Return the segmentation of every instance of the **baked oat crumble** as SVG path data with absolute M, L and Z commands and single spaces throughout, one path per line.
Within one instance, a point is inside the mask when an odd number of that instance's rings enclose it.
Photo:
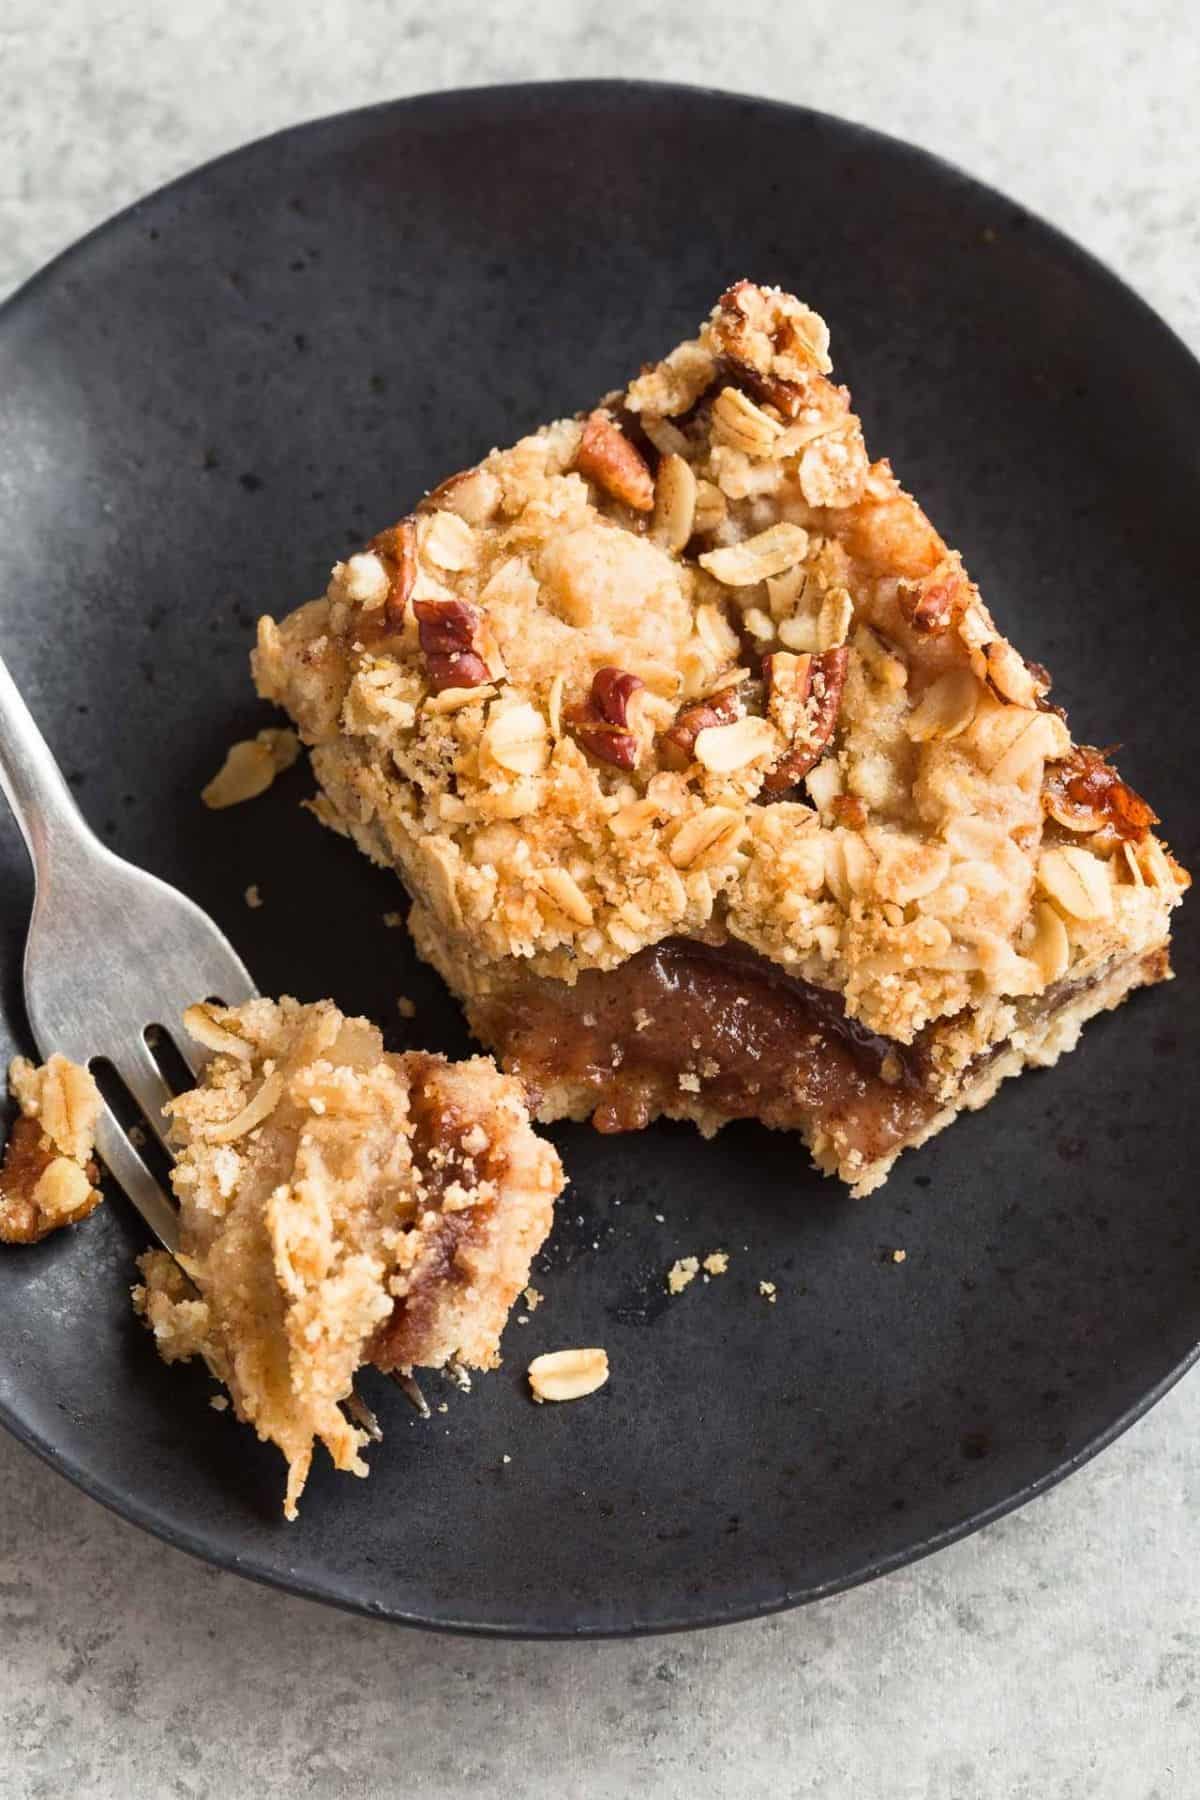
M 34 1244 L 61 1227 L 83 1221 L 100 1204 L 99 1173 L 94 1157 L 94 1133 L 104 1103 L 89 1071 L 56 1052 L 41 1067 L 20 1056 L 11 1062 L 7 1077 L 20 1112 L 10 1132 L 0 1172 L 0 1243 Z
M 345 1017 L 331 1002 L 306 1004 L 255 1000 L 235 1009 L 194 1006 L 184 1022 L 212 1054 L 199 1086 L 171 1103 L 171 1134 L 178 1158 L 172 1178 L 181 1209 L 182 1245 L 178 1261 L 159 1250 L 143 1256 L 134 1300 L 168 1362 L 200 1355 L 231 1396 L 237 1416 L 280 1447 L 289 1465 L 285 1515 L 294 1519 L 317 1439 L 324 1443 L 336 1467 L 363 1476 L 369 1429 L 342 1410 L 360 1364 L 384 1369 L 495 1367 L 501 1330 L 549 1226 L 562 1175 L 556 1154 L 532 1132 L 521 1085 L 483 1057 L 456 1064 L 426 1053 L 384 1054 L 380 1032 L 365 1020 Z
M 474 1032 L 541 1093 L 539 1118 L 590 1117 L 602 1130 L 637 1128 L 658 1114 L 694 1120 L 705 1133 L 743 1115 L 804 1133 L 817 1165 L 865 1193 L 884 1179 L 900 1150 L 923 1141 L 1025 1066 L 1054 1063 L 1091 1015 L 1168 974 L 1168 921 L 1189 880 L 1154 831 L 1156 816 L 1099 752 L 1074 742 L 1046 676 L 1003 638 L 967 571 L 884 461 L 870 459 L 847 390 L 830 380 L 829 332 L 817 314 L 790 295 L 741 280 L 728 289 L 698 333 L 582 418 L 561 420 L 445 481 L 406 518 L 335 569 L 326 593 L 279 624 L 263 618 L 254 663 L 259 692 L 288 708 L 312 754 L 320 818 L 405 880 L 413 940 L 465 1003 Z

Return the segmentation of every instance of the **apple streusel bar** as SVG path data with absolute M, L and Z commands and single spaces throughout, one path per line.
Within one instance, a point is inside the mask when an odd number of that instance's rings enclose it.
M 259 691 L 288 709 L 312 753 L 320 816 L 406 883 L 414 941 L 463 1001 L 474 1033 L 537 1091 L 539 1118 L 591 1117 L 602 1130 L 637 1128 L 658 1114 L 694 1120 L 705 1132 L 747 1115 L 803 1134 L 818 1166 L 866 1192 L 883 1180 L 898 1153 L 989 1098 L 1002 1078 L 1069 1050 L 1086 1018 L 1168 973 L 1168 920 L 1188 881 L 1153 831 L 1157 816 L 1097 751 L 1075 743 L 1042 670 L 1002 636 L 961 562 L 883 461 L 870 461 L 847 391 L 833 383 L 825 323 L 791 295 L 738 281 L 698 333 L 585 417 L 558 421 L 453 477 L 334 571 L 326 593 L 280 623 L 262 619 L 254 665 Z

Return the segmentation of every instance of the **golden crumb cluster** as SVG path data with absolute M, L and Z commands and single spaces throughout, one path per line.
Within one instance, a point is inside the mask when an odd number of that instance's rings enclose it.
M 89 1071 L 56 1053 L 41 1067 L 24 1058 L 14 1059 L 9 1068 L 9 1084 L 21 1110 L 11 1130 L 0 1171 L 0 1243 L 21 1244 L 35 1243 L 53 1231 L 86 1218 L 101 1201 L 98 1170 L 93 1158 L 95 1128 L 104 1103 Z
M 342 1411 L 358 1367 L 368 1361 L 385 1370 L 459 1363 L 492 1367 L 504 1321 L 547 1232 L 563 1175 L 556 1154 L 532 1132 L 521 1087 L 484 1057 L 453 1065 L 425 1053 L 384 1054 L 380 1032 L 365 1020 L 346 1017 L 331 1003 L 254 1000 L 234 1010 L 194 1006 L 185 1020 L 193 1036 L 213 1053 L 200 1086 L 173 1102 L 171 1134 L 179 1157 L 172 1177 L 181 1208 L 182 1248 L 177 1262 L 159 1250 L 140 1259 L 144 1282 L 133 1294 L 167 1362 L 199 1355 L 228 1389 L 238 1415 L 279 1446 L 290 1464 L 285 1512 L 293 1518 L 316 1440 L 323 1441 L 336 1467 L 364 1476 L 366 1432 Z
M 322 817 L 407 881 L 417 943 L 468 999 L 503 983 L 514 963 L 570 984 L 583 969 L 608 969 L 666 937 L 725 932 L 801 978 L 841 994 L 850 1017 L 907 1044 L 929 1023 L 985 1001 L 1003 1006 L 1099 971 L 1117 948 L 1130 953 L 1158 944 L 1186 879 L 1151 831 L 1155 817 L 1094 753 L 1079 748 L 1047 698 L 1048 678 L 1002 638 L 962 565 L 882 461 L 870 462 L 847 391 L 832 382 L 825 324 L 791 296 L 742 282 L 729 289 L 699 333 L 583 420 L 557 422 L 443 484 L 411 516 L 335 569 L 326 595 L 281 623 L 262 620 L 255 666 L 260 691 L 288 707 L 312 751 Z

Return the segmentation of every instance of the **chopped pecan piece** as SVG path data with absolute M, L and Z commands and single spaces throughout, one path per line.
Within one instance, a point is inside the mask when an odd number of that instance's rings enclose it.
M 742 708 L 738 683 L 732 683 L 709 696 L 687 703 L 679 710 L 673 723 L 660 736 L 658 742 L 660 758 L 666 768 L 679 772 L 687 768 L 693 757 L 696 738 L 702 730 L 734 722 L 741 716 Z
M 1065 760 L 1048 768 L 1043 791 L 1043 806 L 1048 815 L 1067 829 L 1085 834 L 1108 827 L 1120 838 L 1132 841 L 1144 839 L 1159 817 L 1145 801 L 1120 778 L 1098 749 L 1080 745 Z
M 828 334 L 821 320 L 797 300 L 759 288 L 747 280 L 740 280 L 722 294 L 714 321 L 714 336 L 722 353 L 721 372 L 759 401 L 772 404 L 787 418 L 795 418 L 809 399 L 811 372 L 828 372 Z
M 476 647 L 476 635 L 482 619 L 481 610 L 470 602 L 455 600 L 414 601 L 420 646 L 425 657 L 429 682 L 436 693 L 451 688 L 468 688 L 482 685 L 490 681 L 490 673 Z
M 635 768 L 638 758 L 637 738 L 629 728 L 628 708 L 631 697 L 645 685 L 639 677 L 615 667 L 607 666 L 598 670 L 593 677 L 588 700 L 565 710 L 563 718 L 584 750 L 597 759 L 623 769 Z
M 641 512 L 651 512 L 654 506 L 654 480 L 646 461 L 607 413 L 597 408 L 586 420 L 574 467 L 618 500 Z
M 822 652 L 795 656 L 781 652 L 767 656 L 763 662 L 769 717 L 792 738 L 792 747 L 766 775 L 763 791 L 774 796 L 797 784 L 819 760 L 831 740 L 837 719 L 847 671 L 849 653 L 846 645 Z
M 384 605 L 384 617 L 389 628 L 399 630 L 404 623 L 405 609 L 414 585 L 417 571 L 415 526 L 412 518 L 407 518 L 377 535 L 369 542 L 368 549 L 380 557 L 389 576 L 389 589 Z
M 965 610 L 969 599 L 968 585 L 960 573 L 935 570 L 929 575 L 915 580 L 905 579 L 899 583 L 898 601 L 901 613 L 915 631 L 923 635 L 942 635 L 950 629 Z

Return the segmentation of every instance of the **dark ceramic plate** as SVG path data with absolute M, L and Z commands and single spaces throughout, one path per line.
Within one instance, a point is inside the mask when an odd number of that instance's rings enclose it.
M 1193 582 L 1200 563 L 1199 367 L 1155 315 L 1090 257 L 999 195 L 908 146 L 806 110 L 667 86 L 589 84 L 463 92 L 384 106 L 291 130 L 205 168 L 119 216 L 39 275 L 0 315 L 0 588 L 4 651 L 97 829 L 124 854 L 176 883 L 215 914 L 263 985 L 392 1019 L 397 1040 L 467 1050 L 456 1007 L 381 916 L 399 902 L 394 883 L 298 809 L 308 778 L 299 768 L 253 806 L 210 816 L 196 797 L 229 742 L 266 721 L 245 673 L 253 619 L 319 591 L 332 558 L 402 512 L 427 485 L 540 420 L 579 408 L 693 327 L 728 280 L 744 273 L 800 290 L 832 321 L 838 372 L 853 388 L 869 434 L 955 542 L 1024 652 L 1050 664 L 1083 739 L 1125 742 L 1122 768 L 1154 797 L 1184 858 L 1196 859 Z M 896 1567 L 1012 1507 L 1081 1463 L 1156 1398 L 1195 1355 L 1200 1321 L 1195 907 L 1180 929 L 1177 983 L 1095 1023 L 1060 1069 L 1027 1076 L 915 1156 L 865 1203 L 813 1175 L 798 1143 L 750 1127 L 709 1142 L 667 1125 L 623 1140 L 556 1131 L 572 1181 L 536 1278 L 546 1304 L 507 1332 L 505 1367 L 466 1397 L 432 1378 L 433 1418 L 422 1423 L 385 1383 L 370 1390 L 387 1430 L 365 1487 L 318 1466 L 296 1526 L 280 1523 L 281 1460 L 208 1405 L 204 1375 L 159 1364 L 125 1297 L 145 1234 L 118 1196 L 80 1229 L 0 1260 L 0 1418 L 85 1490 L 177 1545 L 280 1586 L 398 1620 L 526 1634 L 625 1633 L 728 1620 L 796 1603 Z M 522 1373 L 535 1351 L 583 1342 L 608 1346 L 612 1383 L 584 1406 L 534 1409 Z M 26 1046 L 17 975 L 30 886 L 20 840 L 0 819 L 6 1044 Z M 677 1255 L 730 1249 L 730 1273 L 668 1302 L 662 1277 Z M 411 1027 L 395 1011 L 402 991 L 418 1002 Z

